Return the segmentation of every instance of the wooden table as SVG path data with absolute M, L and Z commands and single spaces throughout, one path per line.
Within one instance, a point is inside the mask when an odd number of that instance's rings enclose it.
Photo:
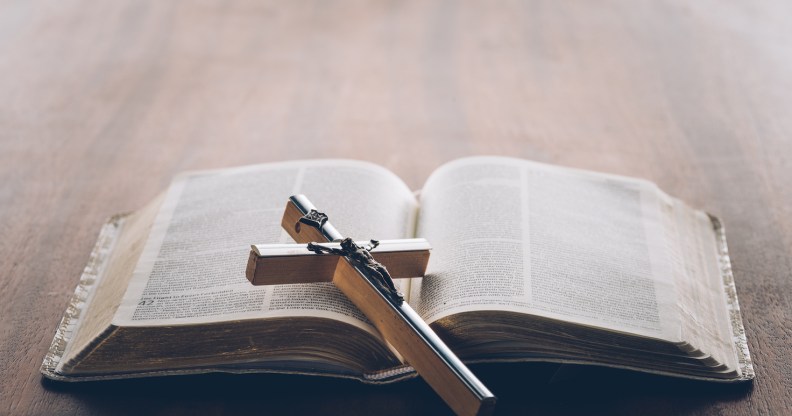
M 555 365 L 524 365 L 524 377 L 504 377 L 497 367 L 477 368 L 501 400 L 500 413 L 780 414 L 792 411 L 792 29 L 789 2 L 581 1 L 466 2 L 442 1 L 377 2 L 147 1 L 1 1 L 0 5 L 0 311 L 0 414 L 235 413 L 332 413 L 391 414 L 447 412 L 446 408 L 420 380 L 382 387 L 304 377 L 211 375 L 72 385 L 42 381 L 38 368 L 104 219 L 115 213 L 136 209 L 161 191 L 177 171 L 302 158 L 363 158 L 391 168 L 416 189 L 439 164 L 465 155 L 496 154 L 648 178 L 670 193 L 722 217 L 727 224 L 736 279 L 757 377 L 753 385 L 716 385 L 589 368 L 571 378 L 557 375 Z

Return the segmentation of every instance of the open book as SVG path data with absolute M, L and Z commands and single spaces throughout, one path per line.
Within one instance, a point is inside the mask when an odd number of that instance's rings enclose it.
M 435 170 L 417 197 L 396 175 L 371 163 L 337 160 L 300 161 L 187 173 L 177 177 L 165 193 L 134 213 L 111 218 L 102 231 L 40 371 L 47 377 L 64 381 L 207 372 L 278 372 L 346 377 L 376 384 L 414 376 L 414 371 L 393 353 L 366 319 L 330 282 L 252 287 L 244 275 L 251 243 L 291 243 L 280 225 L 284 204 L 291 194 L 305 193 L 349 236 L 360 240 L 424 237 L 434 246 L 425 278 L 397 280 L 407 300 L 461 358 L 467 362 L 542 361 L 594 364 L 683 377 L 722 381 L 751 380 L 754 376 L 739 310 L 722 224 L 715 218 L 685 205 L 646 181 L 497 157 L 476 157 L 454 161 Z

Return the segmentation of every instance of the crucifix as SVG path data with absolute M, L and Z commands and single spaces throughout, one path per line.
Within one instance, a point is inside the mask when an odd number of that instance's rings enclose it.
M 367 316 L 383 337 L 401 356 L 406 363 L 412 366 L 456 413 L 462 415 L 484 415 L 493 412 L 496 398 L 459 359 L 405 301 L 391 279 L 423 276 L 428 262 L 430 245 L 423 239 L 389 240 L 360 243 L 344 237 L 330 224 L 326 215 L 322 213 L 303 194 L 289 197 L 282 221 L 282 226 L 298 244 L 252 245 L 246 275 L 253 285 L 320 282 L 332 282 Z

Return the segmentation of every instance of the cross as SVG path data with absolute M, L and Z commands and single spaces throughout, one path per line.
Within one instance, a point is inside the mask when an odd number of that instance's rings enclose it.
M 253 285 L 322 282 L 333 282 L 369 319 L 387 342 L 393 346 L 396 350 L 458 415 L 485 415 L 493 412 L 496 398 L 459 359 L 407 303 L 396 289 L 391 279 L 423 276 L 428 262 L 430 246 L 424 239 L 388 240 L 360 243 L 343 237 L 303 194 L 289 197 L 281 225 L 298 244 L 252 245 L 246 275 Z

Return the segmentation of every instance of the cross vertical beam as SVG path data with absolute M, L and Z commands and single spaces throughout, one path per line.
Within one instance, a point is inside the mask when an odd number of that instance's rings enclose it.
M 459 415 L 489 415 L 494 409 L 496 398 L 458 358 L 407 303 L 385 292 L 380 284 L 371 279 L 371 271 L 347 255 L 338 259 L 332 281 L 370 320 L 382 335 L 446 402 Z M 299 243 L 342 241 L 344 237 L 327 220 L 326 216 L 322 217 L 310 201 L 303 194 L 290 197 L 283 216 L 282 227 Z

